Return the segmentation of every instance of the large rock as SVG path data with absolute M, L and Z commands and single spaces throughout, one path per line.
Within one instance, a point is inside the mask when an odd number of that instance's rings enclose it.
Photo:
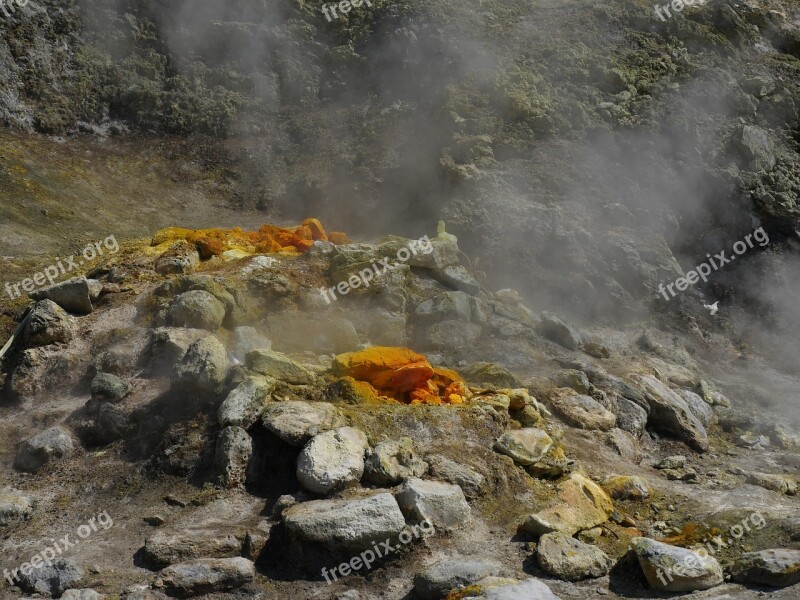
M 94 590 L 90 589 L 72 589 L 67 591 L 61 596 L 61 600 L 102 600 L 103 596 Z
M 253 452 L 253 443 L 247 431 L 240 427 L 233 426 L 223 428 L 217 440 L 214 457 L 214 470 L 220 483 L 225 487 L 232 488 L 244 485 L 246 481 L 247 468 Z
M 713 408 L 708 404 L 697 394 L 688 390 L 680 389 L 678 391 L 679 396 L 686 402 L 692 412 L 698 419 L 706 429 L 712 424 L 714 415 Z
M 517 463 L 523 466 L 529 466 L 542 459 L 553 445 L 553 441 L 545 431 L 535 428 L 527 428 L 518 430 L 507 431 L 497 440 L 494 446 L 495 450 L 510 457 Z
M 218 393 L 227 377 L 230 366 L 227 351 L 220 341 L 215 336 L 208 336 L 197 341 L 190 345 L 186 354 L 174 371 L 171 381 L 173 388 L 183 392 L 205 395 L 212 395 Z
M 631 434 L 637 438 L 641 437 L 645 430 L 648 418 L 648 414 L 646 410 L 637 404 L 623 397 L 617 398 L 616 425 L 618 428 Z
M 428 521 L 434 528 L 449 531 L 465 526 L 471 521 L 471 510 L 460 487 L 446 483 L 434 481 L 426 481 L 416 478 L 408 478 L 397 495 L 397 501 L 401 509 L 409 520 L 417 522 Z
M 774 587 L 786 587 L 800 583 L 800 550 L 794 549 L 770 549 L 757 552 L 743 553 L 736 561 L 731 569 L 732 578 L 736 581 L 749 584 L 764 585 Z
M 210 293 L 203 290 L 193 290 L 177 295 L 171 305 L 169 313 L 170 322 L 173 326 L 216 331 L 222 325 L 226 312 L 224 304 Z
M 28 317 L 23 337 L 26 345 L 30 347 L 38 347 L 58 343 L 64 343 L 70 341 L 74 334 L 74 325 L 71 316 L 51 300 L 41 300 L 35 305 Z
M 430 455 L 425 458 L 430 466 L 430 473 L 432 477 L 446 481 L 459 486 L 462 490 L 467 498 L 476 498 L 482 494 L 485 482 L 485 477 L 473 469 L 443 456 L 437 455 Z
M 255 568 L 253 562 L 241 557 L 234 558 L 208 559 L 197 559 L 170 566 L 160 572 L 154 586 L 163 589 L 167 594 L 181 598 L 185 598 L 233 590 L 251 582 L 255 576 Z
M 301 541 L 317 543 L 335 552 L 357 553 L 377 543 L 396 538 L 406 527 L 405 519 L 394 497 L 388 493 L 382 493 L 366 498 L 354 500 L 321 500 L 302 503 L 288 508 L 284 513 L 284 520 L 288 533 Z
M 597 578 L 606 575 L 614 562 L 603 551 L 596 547 L 585 543 L 561 533 L 552 533 L 541 536 L 537 548 L 537 558 L 539 566 L 549 574 L 567 581 L 576 581 L 589 578 Z
M 35 503 L 33 497 L 22 493 L 16 490 L 7 488 L 5 489 L 0 489 L 0 527 L 5 527 L 12 524 L 28 520 L 32 516 Z
M 328 494 L 359 482 L 364 472 L 365 454 L 369 446 L 366 435 L 360 430 L 350 427 L 342 427 L 316 436 L 305 446 L 298 456 L 296 473 L 299 482 L 305 489 L 318 494 Z
M 652 376 L 634 375 L 633 379 L 640 387 L 650 407 L 649 425 L 655 430 L 675 437 L 683 441 L 692 448 L 700 452 L 708 451 L 709 443 L 706 430 L 702 423 L 695 415 L 685 400 Z
M 544 311 L 541 315 L 541 321 L 537 327 L 537 331 L 544 337 L 570 350 L 577 350 L 581 344 L 581 337 L 578 331 L 559 317 L 553 314 Z
M 554 410 L 567 423 L 572 426 L 584 429 L 607 431 L 615 426 L 616 416 L 591 397 L 584 395 L 576 395 L 569 390 L 570 393 L 563 393 L 563 390 L 559 390 L 551 396 L 551 405 Z
M 488 600 L 560 600 L 560 598 L 552 592 L 548 586 L 541 581 L 536 579 L 531 578 L 518 582 L 501 584 L 490 587 L 483 580 L 477 584 L 484 590 L 483 595 L 483 599 Z
M 72 451 L 73 443 L 71 435 L 64 428 L 56 426 L 46 430 L 20 443 L 18 447 L 14 462 L 14 467 L 19 470 L 27 472 L 34 473 L 54 459 L 64 457 Z
M 243 545 L 243 540 L 232 533 L 210 529 L 182 529 L 178 531 L 159 531 L 145 541 L 142 556 L 147 565 L 156 568 L 161 569 L 174 564 L 201 558 L 227 558 L 240 556 Z
M 189 347 L 195 342 L 212 334 L 208 330 L 162 327 L 151 330 L 148 352 L 150 360 L 150 367 L 152 371 L 160 373 L 169 373 L 185 356 Z
M 88 280 L 84 277 L 76 277 L 60 283 L 45 287 L 31 293 L 30 297 L 35 301 L 48 300 L 53 301 L 66 311 L 75 314 L 88 314 L 93 311 L 92 298 L 96 299 L 99 295 L 99 291 L 103 285 L 94 280 Z
M 246 367 L 258 373 L 272 377 L 278 380 L 297 385 L 312 384 L 316 381 L 316 375 L 284 354 L 276 351 L 259 349 L 251 352 L 246 356 Z
M 252 376 L 246 379 L 235 388 L 230 393 L 218 410 L 218 419 L 222 427 L 235 426 L 248 429 L 258 421 L 277 382 L 272 377 Z
M 321 433 L 344 425 L 346 421 L 337 408 L 331 404 L 320 402 L 287 401 L 268 403 L 262 414 L 262 423 L 264 427 L 285 442 L 293 446 L 302 446 L 313 437 Z
M 631 546 L 638 559 L 640 565 L 651 588 L 661 591 L 672 592 L 688 592 L 713 588 L 723 583 L 723 571 L 716 559 L 706 553 L 702 555 L 691 550 L 673 546 L 647 538 L 638 537 L 631 540 Z
M 745 472 L 746 482 L 782 494 L 795 495 L 797 492 L 797 482 L 789 476 L 778 474 L 771 474 L 755 472 Z
M 776 164 L 775 145 L 769 133 L 760 127 L 753 125 L 744 125 L 734 134 L 733 141 L 735 146 L 739 151 L 746 162 L 747 166 L 756 171 L 764 170 L 768 170 Z
M 365 480 L 380 486 L 389 486 L 398 484 L 410 477 L 421 477 L 427 471 L 428 465 L 416 455 L 412 439 L 406 437 L 398 440 L 390 440 L 379 443 L 369 455 L 365 464 Z
M 26 574 L 20 571 L 18 577 L 18 586 L 24 591 L 30 593 L 37 593 L 55 597 L 59 597 L 68 589 L 76 587 L 85 574 L 84 570 L 71 560 L 58 558 L 39 567 L 32 569 Z
M 535 535 L 541 535 L 553 532 L 560 532 L 571 535 L 579 531 L 593 528 L 606 522 L 614 510 L 613 503 L 604 490 L 590 479 L 579 473 L 573 473 L 570 478 L 558 485 L 558 504 L 529 516 L 523 524 L 523 529 Z
M 423 600 L 440 600 L 446 598 L 449 592 L 468 586 L 486 577 L 499 575 L 503 569 L 502 564 L 493 560 L 476 557 L 454 557 L 445 559 L 435 563 L 416 575 L 414 579 L 414 589 L 416 596 Z

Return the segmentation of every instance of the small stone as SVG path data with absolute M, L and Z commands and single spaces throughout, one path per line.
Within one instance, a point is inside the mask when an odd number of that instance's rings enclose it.
M 676 470 L 685 468 L 687 460 L 686 456 L 682 455 L 676 455 L 665 458 L 653 467 L 660 470 L 668 469 L 672 469 Z
M 571 473 L 570 478 L 558 485 L 558 497 L 559 501 L 556 505 L 529 516 L 521 527 L 525 530 L 535 535 L 541 535 L 553 532 L 560 532 L 570 535 L 582 530 L 593 528 L 606 522 L 614 511 L 613 503 L 603 489 L 587 477 L 579 473 Z
M 31 293 L 30 297 L 35 301 L 49 300 L 54 302 L 69 313 L 84 315 L 93 312 L 92 299 L 93 291 L 98 282 L 92 280 L 92 284 L 84 277 L 76 277 L 60 283 L 45 287 Z
M 154 527 L 159 527 L 163 525 L 166 521 L 164 517 L 160 515 L 151 515 L 143 517 L 143 521 L 147 524 Z
M 572 390 L 565 388 L 560 390 L 555 390 L 550 399 L 550 403 L 555 412 L 569 425 L 583 429 L 607 431 L 615 426 L 616 416 L 591 397 L 583 395 L 575 395 Z
M 650 497 L 651 491 L 647 480 L 642 477 L 636 476 L 613 476 L 603 481 L 603 488 L 608 492 L 612 499 L 619 500 L 631 500 L 640 501 L 645 500 Z
M 14 463 L 16 469 L 27 472 L 34 473 L 54 459 L 63 457 L 69 454 L 73 448 L 72 436 L 63 428 L 55 426 L 21 443 L 18 447 Z
M 219 483 L 225 487 L 232 488 L 243 486 L 246 481 L 247 468 L 253 452 L 253 442 L 246 430 L 240 427 L 225 427 L 220 433 L 215 447 L 214 468 Z
M 551 313 L 543 312 L 541 315 L 541 322 L 537 328 L 538 332 L 544 337 L 570 350 L 577 350 L 581 344 L 581 337 L 578 331 L 559 317 Z
M 146 540 L 142 553 L 143 559 L 147 565 L 160 569 L 175 564 L 201 558 L 229 558 L 239 556 L 242 550 L 243 536 L 238 536 L 223 530 L 197 528 L 199 529 L 160 530 Z

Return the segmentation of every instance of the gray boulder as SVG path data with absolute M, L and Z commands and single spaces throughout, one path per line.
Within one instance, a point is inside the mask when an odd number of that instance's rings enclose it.
M 284 402 L 269 402 L 262 413 L 262 423 L 266 429 L 276 435 L 285 442 L 293 446 L 302 446 L 313 437 L 321 433 L 344 425 L 346 421 L 337 408 L 331 404 L 320 402 L 286 401 Z
M 567 423 L 572 426 L 584 429 L 606 431 L 614 427 L 616 420 L 616 416 L 591 397 L 584 395 L 570 395 L 558 394 L 551 397 L 551 406 L 560 417 Z
M 178 363 L 183 359 L 192 343 L 211 335 L 209 331 L 200 329 L 161 327 L 151 331 L 149 348 L 150 366 L 153 371 L 160 372 L 171 372 Z
M 170 566 L 160 572 L 154 586 L 165 591 L 168 595 L 184 598 L 234 590 L 251 582 L 255 576 L 255 570 L 254 563 L 242 557 L 206 559 L 197 559 Z
M 567 581 L 577 581 L 589 578 L 597 578 L 606 575 L 612 566 L 613 562 L 603 551 L 596 547 L 561 533 L 551 533 L 541 536 L 537 549 L 537 559 L 540 567 L 549 574 Z
M 335 552 L 356 553 L 371 547 L 373 543 L 377 543 L 396 538 L 406 527 L 405 519 L 394 497 L 388 493 L 381 493 L 366 498 L 354 500 L 321 500 L 302 503 L 291 507 L 284 511 L 284 523 L 290 535 L 302 541 L 317 543 Z
M 541 321 L 537 327 L 537 331 L 545 338 L 558 344 L 570 350 L 578 350 L 581 344 L 581 337 L 578 331 L 559 317 L 551 313 L 543 312 L 541 315 Z
M 277 383 L 275 379 L 268 377 L 250 376 L 232 390 L 220 407 L 218 413 L 218 419 L 221 427 L 234 426 L 249 429 L 259 418 Z
M 408 477 L 421 477 L 427 471 L 428 465 L 415 454 L 413 442 L 410 438 L 405 437 L 398 440 L 390 440 L 379 443 L 369 455 L 366 461 L 364 475 L 366 480 L 377 485 L 388 486 L 399 484 Z
M 84 277 L 76 277 L 60 283 L 45 287 L 31 293 L 30 297 L 35 301 L 48 300 L 53 301 L 66 311 L 75 314 L 90 314 L 93 310 L 92 297 L 98 298 L 98 282 L 93 280 L 91 282 Z
M 736 581 L 748 584 L 764 585 L 772 587 L 787 587 L 800 583 L 800 550 L 794 549 L 770 549 L 757 552 L 743 553 L 736 561 L 731 569 L 732 578 Z
M 201 558 L 229 558 L 239 556 L 243 546 L 243 538 L 228 532 L 212 529 L 199 528 L 163 531 L 159 531 L 145 541 L 142 556 L 146 564 L 152 567 L 160 569 L 175 564 Z
M 13 466 L 20 471 L 34 473 L 54 459 L 64 457 L 72 451 L 73 443 L 71 435 L 61 427 L 57 426 L 46 430 L 20 443 L 18 447 Z
M 439 455 L 426 456 L 426 460 L 430 466 L 430 475 L 434 478 L 443 480 L 460 487 L 467 498 L 476 498 L 482 494 L 485 482 L 485 477 L 471 468 Z
M 509 456 L 517 463 L 523 466 L 529 466 L 542 459 L 553 445 L 553 441 L 545 431 L 535 428 L 527 428 L 518 430 L 507 431 L 496 441 L 494 449 L 502 454 Z
M 210 293 L 203 290 L 193 290 L 177 295 L 173 301 L 169 313 L 170 322 L 173 326 L 208 330 L 213 332 L 219 329 L 225 317 L 226 312 L 224 304 Z
M 268 350 L 255 350 L 246 355 L 246 366 L 253 371 L 291 384 L 302 385 L 313 384 L 316 380 L 316 375 L 284 354 L 279 352 Z
M 84 570 L 68 559 L 58 558 L 49 563 L 45 563 L 41 567 L 32 569 L 26 574 L 20 571 L 18 579 L 18 586 L 24 591 L 30 593 L 36 593 L 58 597 L 62 595 L 66 590 L 76 587 L 85 574 Z
M 194 245 L 189 243 L 184 240 L 180 240 L 171 245 L 165 252 L 156 259 L 153 270 L 162 275 L 182 274 L 187 273 L 194 269 L 200 262 L 200 258 L 199 253 Z
M 449 288 L 463 292 L 474 296 L 480 292 L 480 284 L 470 272 L 463 265 L 451 265 L 438 270 L 434 270 L 432 273 L 435 279 L 436 279 Z
M 712 424 L 714 415 L 713 408 L 702 399 L 698 394 L 681 388 L 678 393 L 682 399 L 686 402 L 692 412 L 698 419 L 706 429 Z
M 91 397 L 96 400 L 102 400 L 114 402 L 121 400 L 128 394 L 130 387 L 127 381 L 109 373 L 98 373 L 93 379 L 90 386 L 91 392 Z
M 670 592 L 687 592 L 710 589 L 719 585 L 724 581 L 722 568 L 714 557 L 697 553 L 690 550 L 673 546 L 647 538 L 637 537 L 630 542 L 650 587 L 656 590 Z
M 775 146 L 773 141 L 768 132 L 760 127 L 753 125 L 743 125 L 734 135 L 733 141 L 735 146 L 739 151 L 749 167 L 754 170 L 767 170 L 773 167 L 776 163 Z
M 205 395 L 212 395 L 217 393 L 221 388 L 228 374 L 230 365 L 226 349 L 216 337 L 208 336 L 197 341 L 190 345 L 185 356 L 177 366 L 171 378 L 172 387 L 180 391 Z
M 93 589 L 72 589 L 67 591 L 61 596 L 61 600 L 100 600 L 104 597 Z
M 70 341 L 74 334 L 74 328 L 72 317 L 59 306 L 51 300 L 41 300 L 35 305 L 28 317 L 23 337 L 26 345 L 30 347 L 38 347 L 58 343 L 64 343 Z
M 13 489 L 0 489 L 0 527 L 6 527 L 12 524 L 28 520 L 32 516 L 35 504 L 33 497 Z
M 247 432 L 241 427 L 232 426 L 223 428 L 217 440 L 214 457 L 214 470 L 220 483 L 225 487 L 234 488 L 245 484 L 248 465 L 253 452 L 252 440 Z
M 637 404 L 623 397 L 617 398 L 616 426 L 638 438 L 644 433 L 648 417 L 647 411 Z
M 303 448 L 298 457 L 296 473 L 299 482 L 305 489 L 318 494 L 328 494 L 359 482 L 364 472 L 364 459 L 368 446 L 367 436 L 361 431 L 351 427 L 342 427 L 316 436 Z
M 471 318 L 471 305 L 469 296 L 463 292 L 458 291 L 456 292 L 446 292 L 420 303 L 415 310 L 415 316 L 418 320 L 426 322 L 431 321 L 433 322 L 447 320 L 464 321 L 469 322 Z
M 426 481 L 416 478 L 408 478 L 397 495 L 397 501 L 403 513 L 409 520 L 417 522 L 428 521 L 434 528 L 449 531 L 463 527 L 471 521 L 471 510 L 460 487 L 446 483 L 434 481 Z
M 486 577 L 499 575 L 503 569 L 501 563 L 477 557 L 455 557 L 442 560 L 430 566 L 415 576 L 414 581 L 414 592 L 422 600 L 440 600 L 446 597 L 450 591 L 468 586 Z
M 707 433 L 701 421 L 696 417 L 687 403 L 681 397 L 658 380 L 651 376 L 634 375 L 633 379 L 639 386 L 650 407 L 650 415 L 648 423 L 657 431 L 673 436 L 683 441 L 692 448 L 700 452 L 708 451 L 709 443 Z
M 104 597 L 93 589 L 72 589 L 67 591 L 61 596 L 61 600 L 100 600 Z
M 484 590 L 484 594 L 483 598 L 486 600 L 560 600 L 560 598 L 553 593 L 546 584 L 539 580 L 532 578 L 519 582 L 496 585 L 489 587 L 485 579 L 478 583 Z

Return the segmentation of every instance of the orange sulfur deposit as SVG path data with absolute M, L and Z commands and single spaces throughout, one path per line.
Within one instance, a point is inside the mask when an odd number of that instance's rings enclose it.
M 334 372 L 338 375 L 369 383 L 379 393 L 410 404 L 462 404 L 470 393 L 464 381 L 455 371 L 432 367 L 425 357 L 407 348 L 375 346 L 361 351 L 342 354 L 337 356 L 333 364 Z
M 227 229 L 216 228 L 196 230 L 172 227 L 160 230 L 153 238 L 152 245 L 157 246 L 167 242 L 183 240 L 195 245 L 204 260 L 219 255 L 228 250 L 237 250 L 252 254 L 262 254 L 278 252 L 301 253 L 305 252 L 317 241 L 329 241 L 335 244 L 345 244 L 349 242 L 346 234 L 339 232 L 326 232 L 320 221 L 314 218 L 308 218 L 299 226 L 286 228 L 265 224 L 256 231 L 246 231 L 241 228 Z

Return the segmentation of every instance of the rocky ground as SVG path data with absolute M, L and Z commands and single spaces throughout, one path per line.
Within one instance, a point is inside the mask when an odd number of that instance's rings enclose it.
M 391 236 L 373 244 L 314 241 L 305 253 L 287 251 L 266 255 L 221 248 L 202 261 L 196 245 L 161 234 L 146 243 L 132 243 L 82 278 L 39 291 L 3 361 L 2 445 L 4 490 L 0 498 L 4 567 L 16 568 L 69 536 L 72 542 L 52 563 L 2 590 L 3 597 L 104 597 L 417 598 L 584 598 L 598 593 L 609 597 L 658 598 L 695 590 L 698 598 L 795 598 L 798 588 L 797 422 L 760 412 L 743 386 L 715 375 L 720 366 L 701 360 L 696 341 L 653 328 L 581 330 L 556 314 L 529 310 L 514 290 L 487 291 L 465 267 L 454 237 L 441 231 L 407 261 L 329 303 L 319 291 L 337 284 L 411 245 L 413 241 Z M 384 541 L 395 550 L 388 557 L 373 557 Z M 734 352 L 714 339 L 715 355 Z

